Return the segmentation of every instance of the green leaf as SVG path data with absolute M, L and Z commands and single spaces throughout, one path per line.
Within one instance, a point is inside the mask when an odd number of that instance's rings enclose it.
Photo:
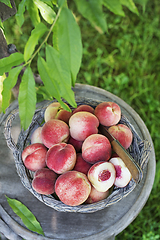
M 19 65 L 24 61 L 23 54 L 17 52 L 12 54 L 8 57 L 7 57 L 0 59 L 0 75 L 2 75 L 7 72 L 9 72 L 12 67 Z
M 148 1 L 149 0 L 135 0 L 133 1 L 137 4 L 140 4 L 142 6 L 143 10 L 144 13 L 145 11 L 146 5 Z
M 38 25 L 37 24 L 34 30 L 32 30 L 31 35 L 28 40 L 25 46 L 24 51 L 24 60 L 26 61 L 32 56 L 32 52 L 33 53 L 35 48 L 38 43 L 39 40 L 44 34 L 48 29 L 41 21 Z
M 22 80 L 20 84 L 18 100 L 19 104 L 19 113 L 21 121 L 21 126 L 22 126 L 24 130 L 26 130 L 31 122 L 35 111 L 36 105 L 36 95 L 35 82 L 31 68 L 28 66 L 25 71 L 22 77 Z
M 49 23 L 50 24 L 52 24 L 56 16 L 56 14 L 52 8 L 43 2 L 39 0 L 34 0 L 34 2 L 37 7 L 40 11 L 41 14 L 45 21 Z
M 111 0 L 113 1 L 107 0 L 103 0 L 104 7 L 105 5 L 109 10 L 115 14 L 122 16 L 125 16 L 125 14 L 122 8 L 122 6 L 119 0 Z
M 60 95 L 60 96 L 66 100 L 67 100 L 69 104 L 70 104 L 74 107 L 76 107 L 76 101 L 75 103 L 74 93 L 71 88 L 72 84 L 71 83 L 71 74 L 69 66 L 66 61 L 63 55 L 60 54 L 57 50 L 52 47 L 48 45 L 46 47 L 46 61 L 48 66 L 50 70 L 50 74 L 53 76 L 55 83 L 56 81 L 59 87 Z
M 53 1 L 51 0 L 40 0 L 50 6 L 52 9 L 53 5 Z
M 38 9 L 34 2 L 34 0 L 27 0 L 27 8 L 31 19 L 34 26 L 36 26 L 39 22 L 40 24 L 40 18 Z
M 67 0 L 58 0 L 57 2 L 59 7 L 62 7 L 66 1 Z
M 20 67 L 16 67 L 10 70 L 8 77 L 6 78 L 5 79 L 3 82 L 2 100 L 2 110 L 4 113 L 6 109 L 9 105 L 10 104 L 11 90 L 15 85 L 17 81 L 18 77 L 19 74 L 23 67 L 24 66 L 18 66 Z
M 134 2 L 132 1 L 134 0 L 120 0 L 121 4 L 125 6 L 132 12 L 137 14 L 138 16 L 139 14 L 139 13 L 137 8 Z
M 46 86 L 39 86 L 37 90 L 37 94 L 44 96 L 43 97 L 43 99 L 48 100 L 53 100 L 53 98 L 48 92 L 45 87 Z
M 59 93 L 59 89 L 58 84 L 54 81 L 53 76 L 51 73 L 51 71 L 44 59 L 42 57 L 38 56 L 38 65 L 37 63 L 39 73 L 42 80 L 46 89 L 46 90 L 49 94 L 50 95 L 55 98 L 61 103 L 63 104 L 62 99 L 61 101 L 61 97 Z
M 16 18 L 17 23 L 20 28 L 23 24 L 24 22 L 24 14 L 27 0 L 26 2 L 26 0 L 22 0 L 19 4 L 18 6 L 18 10 L 15 16 Z
M 12 209 L 21 219 L 26 227 L 30 230 L 34 232 L 38 233 L 42 235 L 44 235 L 44 233 L 39 222 L 38 222 L 36 218 L 28 208 L 23 204 L 19 201 L 15 199 L 12 199 L 6 196 L 7 200 L 7 201 L 9 205 Z
M 53 46 L 55 45 L 58 50 L 65 58 L 68 64 L 71 71 L 73 84 L 74 85 L 78 73 L 81 65 L 82 57 L 82 46 L 81 35 L 79 27 L 72 13 L 69 9 L 65 8 L 63 8 L 61 12 L 60 16 L 55 27 L 55 30 L 53 36 Z
M 84 0 L 78 1 L 80 0 L 74 0 L 77 6 L 78 10 L 82 15 L 84 17 L 90 21 L 90 22 L 101 34 L 107 31 L 107 26 L 102 9 L 102 0 Z
M 10 7 L 11 9 L 12 7 L 12 6 L 10 2 L 10 0 L 0 0 L 0 2 L 1 2 Z

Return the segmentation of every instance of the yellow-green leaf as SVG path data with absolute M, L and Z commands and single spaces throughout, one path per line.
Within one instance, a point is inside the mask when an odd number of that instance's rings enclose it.
M 42 235 L 44 235 L 44 233 L 39 222 L 38 222 L 36 218 L 28 208 L 23 204 L 19 201 L 15 199 L 12 199 L 6 196 L 7 200 L 9 205 L 12 209 L 21 219 L 26 227 L 30 230 L 34 232 L 38 233 Z
M 24 130 L 26 130 L 31 122 L 35 111 L 36 105 L 36 96 L 35 81 L 31 68 L 28 66 L 25 71 L 22 77 L 22 80 L 20 84 L 18 100 L 19 104 L 19 114 L 21 122 L 21 125 Z
M 31 35 L 28 40 L 25 46 L 24 51 L 24 60 L 26 61 L 32 56 L 32 52 L 33 53 L 35 48 L 38 43 L 39 40 L 44 34 L 48 29 L 41 21 L 40 23 L 36 25 L 36 27 L 32 30 Z
M 64 7 L 61 12 L 58 20 L 56 25 L 54 29 L 55 30 L 53 35 L 54 37 L 53 45 L 57 47 L 56 48 L 65 59 L 69 66 L 71 73 L 73 86 L 75 82 L 81 65 L 82 57 L 82 46 L 81 35 L 79 27 L 73 15 L 73 14 L 68 8 Z
M 2 100 L 2 110 L 4 113 L 6 109 L 9 105 L 10 104 L 11 90 L 16 84 L 18 77 L 19 74 L 23 67 L 24 66 L 18 66 L 20 67 L 16 67 L 10 70 L 8 77 L 6 78 L 5 79 L 3 82 Z
M 34 0 L 34 2 L 37 7 L 40 11 L 41 14 L 45 21 L 46 21 L 50 24 L 52 24 L 55 18 L 56 14 L 52 8 L 43 2 L 39 0 Z
M 77 6 L 78 10 L 82 15 L 84 17 L 89 20 L 92 25 L 101 33 L 103 33 L 107 31 L 107 27 L 106 20 L 104 17 L 103 11 L 102 8 L 102 0 L 74 0 Z

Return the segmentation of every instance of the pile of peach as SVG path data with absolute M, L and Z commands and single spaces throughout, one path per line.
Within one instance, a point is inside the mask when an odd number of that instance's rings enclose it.
M 53 193 L 57 195 L 60 200 L 67 205 L 72 206 L 76 206 L 85 203 L 93 203 L 101 200 L 105 198 L 109 195 L 109 190 L 112 186 L 125 187 L 131 179 L 131 174 L 121 159 L 113 151 L 110 143 L 107 137 L 101 134 L 98 129 L 99 124 L 101 124 L 108 127 L 108 131 L 127 149 L 131 145 L 133 136 L 131 130 L 125 125 L 119 123 L 121 116 L 121 110 L 118 104 L 111 102 L 104 102 L 99 104 L 95 109 L 88 105 L 81 105 L 79 106 L 71 112 L 64 110 L 58 102 L 54 102 L 47 107 L 44 114 L 44 119 L 45 123 L 34 131 L 31 137 L 31 144 L 24 149 L 22 153 L 22 159 L 25 167 L 34 172 L 34 177 L 32 181 L 32 186 L 34 190 L 40 194 L 48 195 Z

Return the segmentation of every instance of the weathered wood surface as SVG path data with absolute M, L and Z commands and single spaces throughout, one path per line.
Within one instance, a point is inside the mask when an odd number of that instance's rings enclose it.
M 8 6 L 1 2 L 0 3 L 0 17 L 2 21 L 2 22 L 6 20 L 15 14 L 16 14 L 17 11 L 14 0 L 10 0 L 10 2 L 12 6 L 12 8 L 8 7 Z
M 43 239 L 57 239 L 62 240 L 73 239 L 98 240 L 96 239 L 107 240 L 111 240 L 128 226 L 137 216 L 145 204 L 150 194 L 153 185 L 155 174 L 155 156 L 153 143 L 149 133 L 144 123 L 137 113 L 121 99 L 110 93 L 95 87 L 85 85 L 77 84 L 74 90 L 76 95 L 78 95 L 104 101 L 109 100 L 117 102 L 121 107 L 122 111 L 128 118 L 139 134 L 144 139 L 148 139 L 152 146 L 152 151 L 150 155 L 150 159 L 147 167 L 144 173 L 143 181 L 134 189 L 132 193 L 117 203 L 98 212 L 85 214 L 79 213 L 65 213 L 56 211 L 45 205 L 35 198 L 28 190 L 24 188 L 16 172 L 12 152 L 7 148 L 3 133 L 3 126 L 6 115 L 1 115 L 0 122 L 2 121 L 0 128 L 0 185 L 0 203 L 7 213 L 18 223 L 23 226 L 19 218 L 14 214 L 12 210 L 8 205 L 5 195 L 11 198 L 16 198 L 24 204 L 30 209 L 40 222 L 46 237 Z M 16 140 L 20 130 L 19 119 L 17 118 L 13 127 L 13 132 L 12 130 L 13 138 Z M 29 239 L 28 235 L 28 231 L 24 229 L 22 238 Z M 8 113 L 17 106 L 17 101 L 15 101 L 8 110 Z M 32 239 L 37 239 L 38 235 L 30 232 L 32 235 Z

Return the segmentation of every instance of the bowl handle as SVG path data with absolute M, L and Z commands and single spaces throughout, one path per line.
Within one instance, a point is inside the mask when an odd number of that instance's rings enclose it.
M 7 117 L 4 128 L 4 134 L 7 144 L 7 146 L 13 151 L 11 152 L 18 151 L 18 148 L 16 143 L 15 142 L 12 137 L 11 130 L 12 126 L 12 122 L 15 118 L 18 113 L 19 113 L 18 109 L 14 109 L 16 110 L 13 110 L 9 116 Z

